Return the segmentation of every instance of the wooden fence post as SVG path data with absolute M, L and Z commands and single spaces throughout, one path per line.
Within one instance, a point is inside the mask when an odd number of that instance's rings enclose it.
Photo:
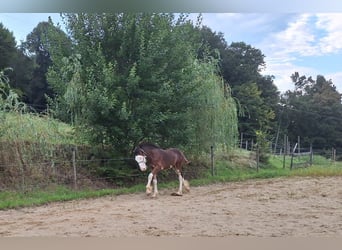
M 77 175 L 76 160 L 76 147 L 73 147 L 72 150 L 72 160 L 73 168 L 74 184 L 74 189 L 77 189 Z
M 284 139 L 283 144 L 284 142 L 283 151 L 284 151 L 283 154 L 283 169 L 285 169 L 285 163 L 287 151 L 287 137 L 288 136 L 284 135 Z
M 332 148 L 332 161 L 335 162 L 336 160 L 336 149 L 334 148 Z
M 293 149 L 291 156 L 291 161 L 290 168 L 292 171 L 293 166 L 293 162 L 294 154 L 296 150 L 298 143 L 296 143 Z
M 257 150 L 256 154 L 257 168 L 257 172 L 259 172 L 259 168 L 260 156 L 260 150 L 258 142 L 257 144 L 257 149 L 255 150 Z
M 211 150 L 211 168 L 212 176 L 214 176 L 214 152 L 213 148 L 214 148 L 212 144 L 210 148 Z
M 243 133 L 241 133 L 240 138 L 240 149 L 242 149 L 243 141 Z

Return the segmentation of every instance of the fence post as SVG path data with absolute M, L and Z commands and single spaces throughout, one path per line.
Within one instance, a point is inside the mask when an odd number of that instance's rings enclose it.
M 290 168 L 292 171 L 293 166 L 293 162 L 294 154 L 298 145 L 298 143 L 296 143 L 293 149 L 291 156 L 291 163 Z
M 285 163 L 287 151 L 287 137 L 288 136 L 284 135 L 284 145 L 283 160 L 283 169 L 285 169 Z
M 259 168 L 260 156 L 260 152 L 259 145 L 257 142 L 256 154 L 257 168 L 257 172 L 259 172 Z
M 333 146 L 332 151 L 332 162 L 335 162 L 336 160 L 336 150 Z
M 214 154 L 213 145 L 210 146 L 211 152 L 211 168 L 212 176 L 214 176 Z
M 72 150 L 72 160 L 73 168 L 74 184 L 74 189 L 77 189 L 77 175 L 76 160 L 76 147 L 73 147 Z
M 242 149 L 243 141 L 243 133 L 241 133 L 240 140 L 240 149 Z
M 313 148 L 311 143 L 310 145 L 310 161 L 309 159 L 310 162 L 309 163 L 311 167 L 313 163 Z

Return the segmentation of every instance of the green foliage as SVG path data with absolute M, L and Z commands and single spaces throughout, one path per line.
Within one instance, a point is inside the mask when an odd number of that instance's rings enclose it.
M 243 42 L 234 42 L 221 53 L 223 60 L 222 64 L 223 78 L 231 84 L 233 89 L 237 86 L 250 82 L 255 82 L 259 79 L 260 75 L 260 71 L 265 67 L 264 56 L 260 50 L 253 47 Z
M 259 159 L 260 163 L 267 164 L 269 159 L 270 150 L 269 139 L 268 141 L 268 136 L 265 132 L 258 130 L 260 131 L 256 131 L 256 146 L 255 144 L 256 150 L 260 151 L 259 152 Z
M 54 94 L 47 80 L 47 76 L 48 68 L 53 64 L 50 52 L 57 49 L 54 48 L 59 48 L 59 53 L 65 56 L 70 55 L 71 51 L 71 42 L 60 28 L 55 26 L 50 18 L 49 18 L 48 22 L 40 22 L 26 38 L 26 41 L 22 43 L 21 48 L 24 52 L 30 56 L 34 63 L 34 67 L 32 70 L 32 76 L 25 88 L 25 100 L 37 110 L 45 110 L 47 103 L 46 96 L 50 97 Z
M 22 102 L 20 102 L 19 97 L 19 95 L 10 87 L 9 83 L 9 79 L 4 73 L 4 71 L 0 71 L 0 112 L 6 112 L 10 111 L 17 112 L 25 112 L 26 110 L 26 105 Z
M 10 32 L 0 21 L 0 70 L 4 70 L 3 69 L 11 66 L 12 61 L 15 56 L 16 50 L 16 44 L 15 39 L 12 32 Z
M 292 79 L 296 87 L 295 91 L 287 91 L 281 101 L 283 104 L 283 109 L 281 114 L 282 124 L 282 129 L 288 132 L 290 140 L 295 141 L 300 135 L 302 143 L 313 144 L 315 148 L 319 148 L 321 149 L 334 147 L 337 148 L 342 148 L 342 131 L 340 126 L 342 114 L 341 94 L 336 89 L 336 88 L 330 80 L 328 81 L 322 76 L 317 76 L 316 80 L 313 80 L 312 77 L 300 76 L 297 72 L 292 75 Z
M 10 88 L 8 83 L 9 81 L 7 77 L 3 75 L 2 71 L 0 71 L 0 116 L 2 120 L 0 130 L 0 140 L 15 141 L 15 142 L 22 141 L 41 141 L 43 140 L 47 143 L 70 143 L 70 139 L 64 140 L 65 139 L 59 140 L 65 135 L 64 132 L 68 135 L 72 130 L 70 126 L 61 123 L 48 117 L 39 116 L 33 113 L 29 113 L 26 105 L 19 100 L 19 96 Z
M 56 116 L 66 121 L 72 121 L 80 131 L 95 143 L 111 144 L 118 153 L 128 155 L 136 143 L 143 139 L 153 141 L 165 147 L 181 145 L 191 147 L 193 143 L 205 142 L 204 136 L 210 135 L 210 145 L 215 141 L 231 145 L 235 142 L 236 130 L 236 106 L 230 95 L 229 87 L 223 84 L 217 75 L 216 67 L 217 62 L 209 59 L 196 60 L 197 52 L 201 45 L 197 28 L 182 15 L 176 20 L 173 14 L 64 14 L 71 38 L 74 42 L 73 55 L 66 58 L 56 51 L 51 53 L 54 64 L 49 70 L 48 79 L 57 94 L 55 98 L 50 100 L 52 109 Z
M 17 49 L 15 39 L 12 32 L 5 28 L 1 22 L 0 24 L 0 69 L 2 78 L 6 77 L 6 83 L 10 87 L 12 92 L 16 93 L 19 98 L 26 97 L 27 93 L 26 91 L 28 87 L 29 79 L 32 79 L 33 64 L 29 57 L 26 56 L 21 49 Z
M 192 93 L 194 102 L 192 107 L 189 111 L 189 117 L 192 122 L 192 131 L 188 129 L 189 133 L 194 133 L 192 144 L 194 146 L 194 150 L 200 151 L 204 148 L 208 150 L 211 145 L 222 146 L 226 148 L 234 146 L 236 142 L 237 130 L 237 114 L 235 101 L 230 94 L 230 89 L 228 85 L 223 83 L 222 79 L 217 74 L 216 62 L 211 57 L 204 63 L 196 60 L 193 65 L 193 69 L 191 77 L 194 84 Z
M 274 76 L 263 76 L 259 73 L 265 67 L 264 56 L 261 51 L 243 42 L 233 42 L 228 46 L 221 32 L 217 33 L 213 32 L 208 27 L 204 27 L 200 30 L 202 38 L 207 46 L 199 51 L 199 56 L 202 57 L 203 51 L 207 51 L 211 55 L 220 58 L 220 71 L 225 82 L 228 82 L 232 90 L 232 96 L 237 100 L 239 117 L 238 116 L 239 132 L 255 140 L 255 131 L 262 130 L 268 133 L 274 132 L 275 122 L 275 115 L 279 98 L 279 92 L 273 82 Z

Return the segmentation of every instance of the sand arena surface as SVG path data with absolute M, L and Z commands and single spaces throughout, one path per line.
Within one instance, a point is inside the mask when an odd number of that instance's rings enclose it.
M 53 203 L 44 206 L 14 210 L 0 211 L 0 236 L 49 236 L 66 237 L 70 236 L 87 237 L 142 237 L 146 236 L 199 237 L 213 236 L 217 237 L 234 236 L 274 237 L 291 236 L 299 237 L 312 236 L 342 236 L 342 177 L 328 177 L 312 178 L 296 177 L 294 178 L 281 178 L 265 180 L 251 180 L 243 182 L 217 184 L 192 188 L 190 193 L 185 193 L 182 197 L 170 196 L 177 188 L 161 190 L 158 197 L 154 199 L 146 196 L 143 190 L 137 194 L 104 197 L 95 199 Z

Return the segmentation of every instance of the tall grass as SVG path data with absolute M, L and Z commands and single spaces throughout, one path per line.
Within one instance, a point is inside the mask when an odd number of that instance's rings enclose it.
M 40 116 L 32 113 L 0 111 L 1 118 L 0 133 L 0 189 L 17 189 L 26 190 L 37 183 L 44 185 L 53 178 L 55 168 L 52 167 L 57 158 L 64 154 L 63 150 L 65 145 L 74 145 L 73 128 L 65 124 L 57 121 L 46 116 Z
M 46 144 L 74 144 L 74 139 L 73 135 L 74 131 L 72 127 L 67 124 L 58 121 L 47 116 L 43 116 L 33 113 L 2 112 L 3 119 L 1 127 L 2 132 L 0 137 L 1 141 L 21 141 L 36 142 Z

